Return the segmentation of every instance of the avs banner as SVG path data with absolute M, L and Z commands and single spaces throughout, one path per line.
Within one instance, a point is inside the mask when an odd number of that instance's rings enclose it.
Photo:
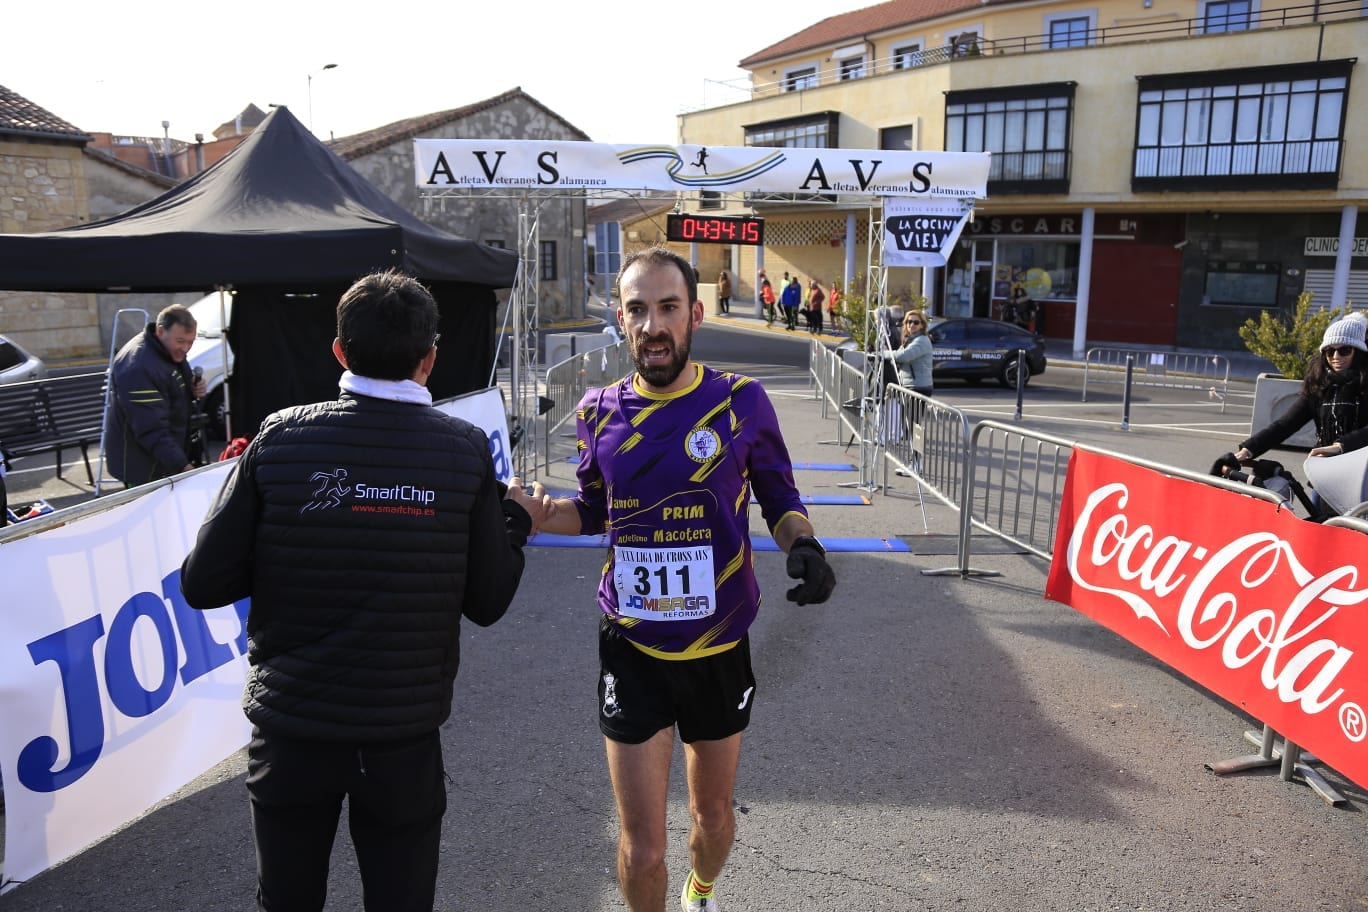
M 985 197 L 990 154 L 917 151 L 667 145 L 619 145 L 583 142 L 486 139 L 415 139 L 415 184 L 420 191 L 454 188 L 521 190 L 570 189 L 742 192 L 793 194 L 848 194 L 960 199 Z
M 0 577 L 8 594 L 0 618 L 0 773 L 3 780 L 5 833 L 2 893 L 77 853 L 126 824 L 247 744 L 251 728 L 242 712 L 248 600 L 207 612 L 189 608 L 180 594 L 179 570 L 221 485 L 237 462 L 220 463 L 149 486 L 133 499 L 107 509 L 85 512 L 60 525 L 27 535 L 12 526 L 13 540 L 0 540 Z M 439 410 L 467 419 L 486 431 L 499 480 L 511 477 L 507 426 L 500 389 L 493 388 L 434 404 Z
M 1364 708 L 1368 703 L 1368 544 L 1361 532 L 1312 524 L 1274 505 L 1205 484 L 1171 477 L 1112 458 L 1075 448 L 1070 464 L 1046 596 L 1074 607 L 1316 755 L 1358 784 L 1368 783 L 1368 725 Z
M 933 267 L 945 265 L 973 209 L 961 201 L 947 200 L 911 200 L 899 198 L 886 200 L 884 204 L 884 226 L 883 263 L 887 266 L 910 266 Z

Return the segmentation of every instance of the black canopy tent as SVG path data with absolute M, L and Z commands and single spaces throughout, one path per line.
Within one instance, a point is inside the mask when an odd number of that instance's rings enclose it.
M 513 286 L 518 262 L 514 254 L 451 235 L 422 222 L 375 187 L 319 141 L 283 107 L 275 109 L 243 143 L 217 164 L 160 196 L 111 219 L 52 232 L 0 236 L 0 289 L 63 292 L 156 292 L 236 289 L 229 340 L 236 356 L 231 399 L 235 434 L 253 430 L 272 409 L 334 396 L 340 369 L 327 349 L 335 333 L 335 304 L 348 284 L 371 270 L 395 267 L 420 279 L 432 290 L 441 311 L 442 346 L 429 387 L 437 399 L 486 387 L 494 355 L 495 289 Z

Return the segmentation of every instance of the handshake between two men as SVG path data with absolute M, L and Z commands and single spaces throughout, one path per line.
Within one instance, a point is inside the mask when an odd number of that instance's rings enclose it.
M 508 483 L 505 499 L 512 501 L 525 509 L 532 521 L 531 535 L 535 533 L 558 513 L 556 502 L 540 482 L 533 482 L 530 490 L 525 488 L 519 477 L 513 476 Z

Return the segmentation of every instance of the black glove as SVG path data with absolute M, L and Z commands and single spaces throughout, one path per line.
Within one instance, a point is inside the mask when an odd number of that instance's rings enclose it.
M 792 545 L 787 555 L 787 573 L 791 578 L 802 579 L 801 583 L 787 591 L 787 599 L 801 605 L 821 603 L 827 601 L 837 583 L 834 573 L 825 559 L 825 549 L 815 538 L 808 536 L 799 536 Z
M 1219 477 L 1229 477 L 1232 472 L 1237 472 L 1241 470 L 1241 464 L 1232 452 L 1226 452 L 1216 459 L 1211 468 L 1210 474 Z

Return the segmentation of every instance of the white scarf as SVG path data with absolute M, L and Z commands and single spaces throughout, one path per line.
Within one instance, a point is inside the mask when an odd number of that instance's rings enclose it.
M 343 391 L 374 398 L 432 406 L 431 392 L 424 386 L 412 380 L 395 381 L 379 379 L 358 375 L 348 370 L 341 375 L 339 387 Z

